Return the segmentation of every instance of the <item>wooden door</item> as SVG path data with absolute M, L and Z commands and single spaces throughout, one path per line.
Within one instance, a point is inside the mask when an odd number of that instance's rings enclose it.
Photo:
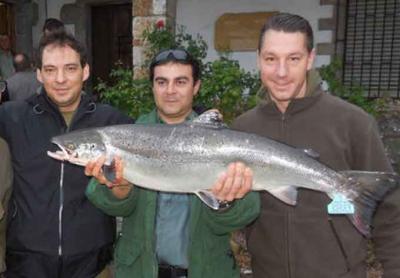
M 97 85 L 97 78 L 108 81 L 110 72 L 116 65 L 118 63 L 127 68 L 132 68 L 132 4 L 121 4 L 119 5 L 108 5 L 92 7 L 92 55 L 93 59 L 92 68 L 92 73 L 94 84 Z
M 13 6 L 10 4 L 0 1 L 0 34 L 5 34 L 9 35 L 10 39 L 11 39 L 12 49 L 15 49 L 15 23 Z

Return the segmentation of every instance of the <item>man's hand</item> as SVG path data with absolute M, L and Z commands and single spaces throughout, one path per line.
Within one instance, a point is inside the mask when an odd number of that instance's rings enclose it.
M 85 175 L 95 177 L 99 183 L 103 184 L 110 188 L 115 196 L 120 199 L 126 198 L 131 190 L 133 185 L 124 179 L 122 175 L 123 173 L 123 163 L 120 157 L 114 157 L 114 161 L 115 181 L 109 181 L 104 175 L 102 168 L 105 161 L 105 157 L 101 155 L 101 157 L 94 161 L 90 161 L 85 168 Z
M 251 189 L 253 180 L 253 174 L 250 168 L 246 167 L 243 163 L 239 162 L 229 164 L 227 172 L 225 172 L 219 177 L 217 181 L 213 186 L 211 190 L 218 200 L 223 201 L 232 201 L 236 199 L 240 199 L 244 197 Z

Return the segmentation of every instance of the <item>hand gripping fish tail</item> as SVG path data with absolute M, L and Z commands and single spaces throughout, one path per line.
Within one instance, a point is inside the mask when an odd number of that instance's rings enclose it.
M 355 195 L 353 201 L 354 209 L 354 213 L 347 215 L 356 228 L 360 232 L 367 237 L 369 237 L 371 232 L 370 228 L 371 226 L 373 215 L 377 207 L 387 194 L 400 185 L 400 176 L 394 173 L 378 172 L 352 171 L 342 171 L 341 174 L 347 178 L 347 182 L 346 187 L 350 188 Z

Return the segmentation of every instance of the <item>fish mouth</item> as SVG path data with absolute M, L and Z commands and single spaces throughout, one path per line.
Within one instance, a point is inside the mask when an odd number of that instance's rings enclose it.
M 68 149 L 57 143 L 53 143 L 55 144 L 62 150 L 54 151 L 56 152 L 47 151 L 48 156 L 49 156 L 57 160 L 64 161 L 68 161 L 74 164 L 76 164 L 84 166 L 86 164 L 80 159 L 79 158 L 78 153 Z
M 51 157 L 55 159 L 63 161 L 68 160 L 69 160 L 71 156 L 73 153 L 72 151 L 68 150 L 61 145 L 57 143 L 53 143 L 55 144 L 62 150 L 54 151 L 56 152 L 47 151 L 47 154 Z

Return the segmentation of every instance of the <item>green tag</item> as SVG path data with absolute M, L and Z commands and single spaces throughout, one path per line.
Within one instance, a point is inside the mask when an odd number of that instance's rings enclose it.
M 347 200 L 342 194 L 335 194 L 333 199 L 331 203 L 327 206 L 329 215 L 330 214 L 354 214 L 354 205 Z

